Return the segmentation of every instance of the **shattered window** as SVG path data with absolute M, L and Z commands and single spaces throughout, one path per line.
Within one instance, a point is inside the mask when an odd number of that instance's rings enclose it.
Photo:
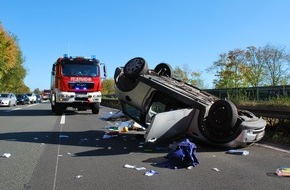
M 133 107 L 128 104 L 124 103 L 122 103 L 122 105 L 124 113 L 125 113 L 129 115 L 131 115 L 129 116 L 135 119 L 133 120 L 140 121 L 140 117 L 141 115 L 140 111 Z

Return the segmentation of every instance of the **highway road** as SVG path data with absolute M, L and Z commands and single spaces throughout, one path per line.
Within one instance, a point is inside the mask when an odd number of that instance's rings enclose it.
M 99 115 L 94 115 L 89 111 L 78 112 L 71 110 L 61 116 L 51 114 L 49 102 L 30 105 L 21 105 L 14 107 L 0 107 L 0 156 L 0 190 L 7 190 L 97 190 L 108 189 L 112 190 L 129 189 L 149 190 L 158 189 L 193 189 L 206 190 L 233 189 L 237 190 L 252 189 L 274 190 L 273 189 L 285 190 L 290 188 L 290 177 L 280 177 L 275 174 L 276 168 L 280 166 L 290 166 L 290 151 L 266 147 L 260 143 L 242 149 L 249 151 L 249 155 L 244 156 L 238 155 L 226 154 L 224 150 L 214 148 L 197 142 L 197 156 L 199 163 L 196 167 L 189 169 L 185 168 L 177 169 L 162 168 L 155 164 L 167 160 L 163 157 L 170 151 L 167 144 L 144 144 L 144 139 L 139 136 L 123 134 L 113 138 L 103 138 L 107 131 L 106 127 L 115 124 L 99 118 L 110 111 L 117 111 L 102 106 Z M 151 169 L 159 173 L 152 176 L 143 175 Z M 139 170 L 124 167 L 126 164 L 147 169 Z M 10 157 L 2 156 L 6 153 L 10 153 Z

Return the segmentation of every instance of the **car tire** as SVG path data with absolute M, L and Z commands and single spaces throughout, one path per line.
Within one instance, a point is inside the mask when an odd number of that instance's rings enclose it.
M 211 107 L 205 120 L 201 118 L 200 121 L 200 127 L 201 132 L 207 140 L 211 141 L 217 145 L 225 143 L 228 143 L 234 140 L 241 132 L 241 127 L 237 121 L 238 121 L 238 112 L 235 106 L 232 102 L 225 100 L 217 100 Z
M 115 71 L 114 77 L 114 81 L 117 88 L 122 91 L 125 92 L 127 92 L 132 90 L 138 85 L 138 81 L 136 78 L 135 80 L 130 78 L 126 77 L 123 71 L 123 68 L 119 67 L 117 67 Z
M 141 75 L 146 74 L 148 71 L 148 65 L 144 59 L 140 57 L 135 57 L 127 62 L 124 67 L 124 72 L 125 76 L 132 79 L 136 79 Z
M 172 78 L 174 76 L 174 72 L 172 68 L 169 64 L 165 63 L 161 63 L 157 65 L 154 69 L 155 73 L 156 73 L 161 76 L 166 76 Z
M 208 114 L 208 121 L 210 126 L 213 126 L 219 128 L 231 128 L 235 126 L 238 116 L 238 112 L 236 106 L 231 102 L 227 100 L 217 100 L 211 107 Z

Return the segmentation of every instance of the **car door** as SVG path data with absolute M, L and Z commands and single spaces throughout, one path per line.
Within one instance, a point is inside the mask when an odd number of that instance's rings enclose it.
M 145 136 L 146 142 L 153 142 L 157 140 L 173 138 L 186 133 L 188 129 L 192 119 L 195 113 L 195 109 L 184 108 L 186 109 L 182 109 L 165 112 L 159 113 L 152 117 L 152 120 L 148 128 L 147 128 Z

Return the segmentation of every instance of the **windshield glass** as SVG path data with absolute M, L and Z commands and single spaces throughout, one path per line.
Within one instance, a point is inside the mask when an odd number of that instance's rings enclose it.
M 8 97 L 8 94 L 0 94 L 0 97 Z
M 62 72 L 64 76 L 89 76 L 94 77 L 99 76 L 99 74 L 98 65 L 88 64 L 66 64 L 62 65 Z

